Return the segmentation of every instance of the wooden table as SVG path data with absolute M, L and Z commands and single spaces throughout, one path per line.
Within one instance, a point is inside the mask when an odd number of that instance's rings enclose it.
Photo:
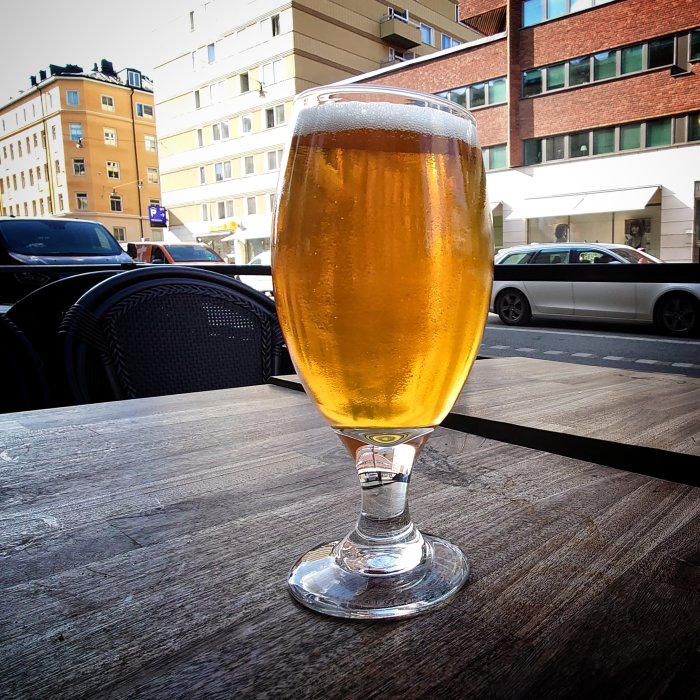
M 345 536 L 357 514 L 359 491 L 349 457 L 303 393 L 271 385 L 0 416 L 0 698 L 430 698 L 700 698 L 700 488 L 635 472 L 635 464 L 610 466 L 447 428 L 437 429 L 416 466 L 411 493 L 412 514 L 421 528 L 444 536 L 463 547 L 473 565 L 468 586 L 447 606 L 423 616 L 395 622 L 355 622 L 323 617 L 293 603 L 286 590 L 286 571 L 298 555 L 321 540 Z M 549 363 L 551 373 L 519 372 L 533 360 L 479 360 L 450 421 L 482 419 L 535 430 L 573 429 L 578 439 L 627 440 L 616 422 L 598 420 L 606 386 L 616 382 L 598 368 L 571 369 L 579 387 L 556 380 L 563 363 Z M 658 435 L 678 432 L 663 445 L 625 444 L 697 458 L 697 402 L 693 421 L 680 422 L 672 409 L 692 397 L 676 376 L 643 374 L 669 390 L 653 399 Z M 573 426 L 566 416 L 539 426 L 543 402 L 581 416 Z M 648 394 L 628 377 L 624 404 L 630 414 Z

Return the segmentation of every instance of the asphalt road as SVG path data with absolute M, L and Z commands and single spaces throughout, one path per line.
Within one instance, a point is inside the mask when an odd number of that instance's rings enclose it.
M 651 327 L 602 324 L 583 324 L 553 323 L 540 321 L 527 327 L 510 327 L 503 325 L 496 315 L 490 313 L 479 354 L 492 357 L 525 356 L 554 361 L 623 368 L 641 371 L 661 372 L 700 377 L 700 338 L 682 340 L 659 335 Z

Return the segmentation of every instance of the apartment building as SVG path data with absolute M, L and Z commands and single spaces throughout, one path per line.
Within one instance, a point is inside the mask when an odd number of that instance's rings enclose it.
M 162 222 L 149 216 L 149 206 L 160 205 L 160 180 L 152 84 L 139 70 L 127 69 L 117 74 L 109 61 L 104 60 L 90 72 L 78 66 L 51 66 L 30 79 L 28 89 L 0 109 L 0 210 L 4 215 L 17 217 L 50 215 L 78 217 L 100 221 L 122 242 L 162 238 Z
M 457 0 L 409 0 L 388 4 L 379 0 L 299 0 L 292 3 L 271 0 L 240 3 L 216 1 L 193 7 L 168 24 L 163 44 L 179 50 L 161 61 L 154 72 L 162 193 L 169 218 L 168 235 L 178 240 L 204 240 L 236 262 L 245 262 L 269 246 L 270 223 L 279 169 L 293 97 L 304 89 L 367 73 L 383 66 L 403 65 L 448 47 L 461 45 L 480 36 L 478 32 L 457 21 Z
M 635 244 L 670 262 L 698 262 L 700 246 L 700 4 L 676 0 L 652 3 L 640 0 L 460 0 L 459 17 L 485 36 L 481 39 L 346 81 L 407 87 L 438 94 L 468 107 L 475 117 L 484 154 L 497 246 L 567 239 Z

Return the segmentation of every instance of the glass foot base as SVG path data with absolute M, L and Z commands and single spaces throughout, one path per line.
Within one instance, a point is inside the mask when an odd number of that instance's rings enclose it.
M 337 555 L 341 542 L 333 542 L 317 546 L 302 556 L 291 569 L 288 579 L 288 585 L 292 597 L 305 606 L 321 613 L 338 617 L 362 619 L 389 619 L 413 616 L 426 612 L 449 601 L 466 582 L 469 572 L 468 562 L 459 548 L 443 539 L 423 533 L 423 555 L 419 563 L 411 569 L 397 573 L 376 575 L 351 571 L 339 564 Z

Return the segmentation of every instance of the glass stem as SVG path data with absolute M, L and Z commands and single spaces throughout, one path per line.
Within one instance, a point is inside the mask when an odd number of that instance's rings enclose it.
M 391 575 L 408 570 L 420 563 L 424 556 L 424 545 L 422 536 L 411 520 L 408 502 L 408 491 L 412 467 L 433 430 L 433 428 L 390 431 L 342 430 L 337 431 L 346 448 L 355 460 L 362 495 L 361 510 L 355 529 L 335 547 L 336 562 L 345 569 L 366 575 Z

